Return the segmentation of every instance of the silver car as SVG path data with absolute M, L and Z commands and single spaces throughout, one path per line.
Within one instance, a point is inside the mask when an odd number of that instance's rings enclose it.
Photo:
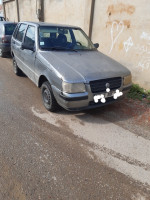
M 93 44 L 86 34 L 81 28 L 74 26 L 63 25 L 43 23 L 24 22 L 20 22 L 17 26 L 12 37 L 11 46 L 11 52 L 13 59 L 13 68 L 16 75 L 20 75 L 23 71 L 41 90 L 43 102 L 47 110 L 54 111 L 60 106 L 70 111 L 87 109 L 101 106 L 109 104 L 121 98 L 131 87 L 131 72 L 125 67 L 97 50 L 99 44 Z

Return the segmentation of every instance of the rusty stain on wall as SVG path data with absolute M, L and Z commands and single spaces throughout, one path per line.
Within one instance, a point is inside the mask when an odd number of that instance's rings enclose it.
M 110 16 L 116 13 L 121 13 L 125 12 L 131 15 L 132 14 L 135 12 L 135 7 L 133 5 L 129 5 L 121 3 L 117 4 L 113 5 L 113 4 L 108 6 L 108 8 L 107 12 L 109 16 Z
M 121 41 L 119 45 L 119 50 L 123 50 L 124 45 L 123 47 L 123 41 Z
M 126 26 L 128 28 L 132 27 L 131 26 L 130 21 L 128 20 L 122 20 L 124 24 L 124 26 Z M 118 23 L 121 21 L 119 20 L 115 20 L 111 21 L 107 21 L 106 24 L 106 29 L 107 27 L 107 26 L 112 25 L 113 21 L 116 21 Z

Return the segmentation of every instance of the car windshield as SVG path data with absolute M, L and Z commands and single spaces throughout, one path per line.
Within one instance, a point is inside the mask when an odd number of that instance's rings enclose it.
M 12 35 L 16 26 L 16 24 L 6 24 L 5 27 L 5 35 Z
M 82 50 L 95 50 L 95 48 L 94 46 L 88 37 L 82 30 L 78 28 L 63 27 L 45 26 L 40 26 L 39 29 L 39 45 L 40 49 L 45 50 L 75 50 L 73 51 Z

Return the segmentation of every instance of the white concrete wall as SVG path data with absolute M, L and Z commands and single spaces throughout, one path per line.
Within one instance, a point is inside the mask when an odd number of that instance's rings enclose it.
M 61 23 L 65 24 L 76 25 L 82 27 L 88 35 L 89 30 L 89 26 L 90 14 L 91 4 L 92 0 L 44 0 L 44 16 L 45 22 L 56 23 Z M 19 4 L 20 21 L 38 21 L 37 15 L 36 12 L 36 0 L 18 0 Z M 7 3 L 6 4 L 6 16 L 12 21 L 13 21 L 17 19 L 16 4 L 14 0 L 13 2 Z
M 99 42 L 100 44 L 99 50 L 113 58 L 129 68 L 132 72 L 133 76 L 133 82 L 138 83 L 145 88 L 150 89 L 150 0 L 135 0 L 133 1 L 129 0 L 123 1 L 125 0 L 96 0 L 94 19 L 93 30 L 92 38 L 93 42 Z
M 37 15 L 36 12 L 36 0 L 18 0 L 19 5 L 20 21 L 38 21 Z
M 44 5 L 45 9 L 45 13 L 44 17 L 46 22 L 57 23 L 61 23 L 65 24 L 76 25 L 82 27 L 87 33 L 89 32 L 89 28 L 90 12 L 91 4 L 92 0 L 54 0 L 48 1 L 50 0 L 45 0 L 45 4 Z
M 17 15 L 16 2 L 14 1 L 7 3 L 5 5 L 6 18 L 8 18 L 8 20 L 13 22 L 17 22 Z

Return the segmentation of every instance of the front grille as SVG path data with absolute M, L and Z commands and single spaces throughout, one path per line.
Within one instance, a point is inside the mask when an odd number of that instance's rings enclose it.
M 110 87 L 108 87 L 112 90 L 117 89 L 121 87 L 122 79 L 121 77 L 117 77 L 115 78 L 102 79 L 100 80 L 90 81 L 90 85 L 92 93 L 105 92 L 106 90 L 106 83 L 109 83 Z

